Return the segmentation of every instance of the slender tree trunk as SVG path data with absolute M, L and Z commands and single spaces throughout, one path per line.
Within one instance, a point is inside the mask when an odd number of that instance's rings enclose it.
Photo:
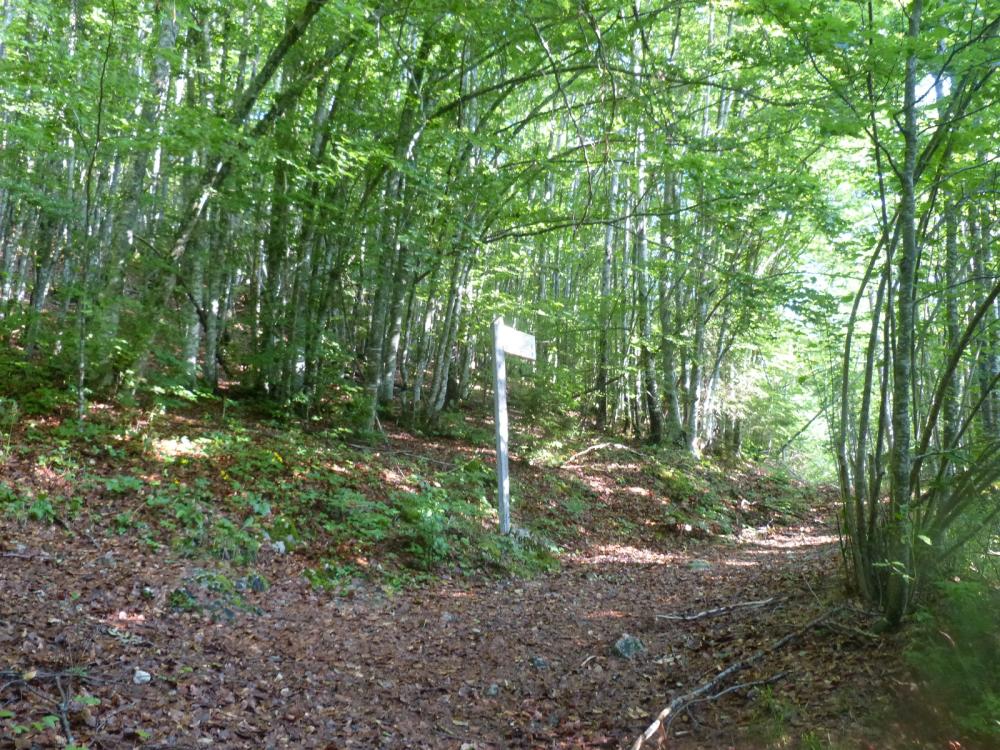
M 890 510 L 894 519 L 891 525 L 890 558 L 887 562 L 893 571 L 888 582 L 885 616 L 888 627 L 894 627 L 899 624 L 909 605 L 913 580 L 913 533 L 910 508 L 912 455 L 911 436 L 911 399 L 912 361 L 915 325 L 915 284 L 917 253 L 916 220 L 916 164 L 918 152 L 917 99 L 917 51 L 910 51 L 905 64 L 904 97 L 903 115 L 904 159 L 900 175 L 900 213 L 901 235 L 897 281 L 896 336 L 893 365 L 892 412 L 893 437 L 890 458 L 891 494 Z M 907 37 L 914 45 L 919 37 L 923 0 L 913 0 L 910 7 Z
M 611 220 L 607 222 L 604 237 L 604 252 L 601 267 L 601 284 L 600 331 L 598 361 L 598 368 L 596 384 L 597 393 L 596 428 L 600 431 L 606 429 L 608 420 L 608 386 L 611 342 L 612 262 L 614 248 L 615 226 Z M 609 199 L 609 217 L 613 217 L 617 209 L 618 176 L 617 169 L 611 176 Z

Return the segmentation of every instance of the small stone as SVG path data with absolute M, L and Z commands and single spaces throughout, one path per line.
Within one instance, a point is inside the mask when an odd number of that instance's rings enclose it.
M 443 624 L 449 624 L 454 622 L 459 618 L 455 615 L 447 611 L 442 614 L 440 619 Z
M 711 569 L 711 564 L 704 560 L 697 559 L 691 561 L 687 567 L 691 570 L 700 571 L 707 570 Z
M 613 650 L 616 655 L 626 659 L 632 659 L 637 655 L 646 651 L 644 644 L 637 638 L 628 634 L 623 634 L 614 645 Z
M 151 674 L 143 670 L 136 668 L 133 675 L 133 684 L 140 685 L 148 684 L 152 678 Z
M 286 553 L 286 546 L 284 541 L 279 540 L 271 543 L 271 549 L 277 554 L 282 555 Z
M 542 657 L 538 656 L 532 656 L 530 660 L 532 665 L 536 668 L 540 670 L 548 669 L 549 665 L 548 661 Z
M 486 695 L 489 697 L 497 697 L 500 692 L 500 686 L 495 683 L 491 683 L 486 690 Z

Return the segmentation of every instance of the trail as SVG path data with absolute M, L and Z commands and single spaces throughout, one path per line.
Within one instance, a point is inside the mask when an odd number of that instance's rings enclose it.
M 305 563 L 294 555 L 264 554 L 256 566 L 270 582 L 268 591 L 255 591 L 252 580 L 228 591 L 203 566 L 152 552 L 133 539 L 109 535 L 96 542 L 63 533 L 58 553 L 45 544 L 52 531 L 30 526 L 6 530 L 17 549 L 0 560 L 0 671 L 0 708 L 22 715 L 43 710 L 61 718 L 92 748 L 134 746 L 150 748 L 586 748 L 619 747 L 631 742 L 674 696 L 699 685 L 722 669 L 808 621 L 838 596 L 838 550 L 825 507 L 806 514 L 792 526 L 774 525 L 761 515 L 735 535 L 702 539 L 667 532 L 647 523 L 656 499 L 623 465 L 590 462 L 565 471 L 593 488 L 599 499 L 581 522 L 578 544 L 564 553 L 561 570 L 529 580 L 476 581 L 460 577 L 394 593 L 358 579 L 340 596 L 314 591 L 300 576 Z M 783 677 L 770 687 L 733 691 L 720 700 L 694 705 L 670 726 L 671 747 L 765 747 L 810 736 L 822 743 L 859 736 L 853 720 L 871 708 L 881 651 L 857 632 L 817 630 L 734 682 Z M 178 613 L 169 593 L 198 584 L 218 600 L 210 611 Z M 62 705 L 55 678 L 66 690 L 101 700 L 95 706 Z M 60 725 L 35 734 L 36 746 L 57 746 L 66 733 Z M 641 641 L 642 651 L 628 659 L 614 652 L 625 634 Z M 694 618 L 692 613 L 773 598 L 775 602 Z M 534 469 L 514 467 L 529 490 Z M 135 684 L 136 668 L 151 675 L 148 684 Z M 0 747 L 19 747 L 10 733 Z

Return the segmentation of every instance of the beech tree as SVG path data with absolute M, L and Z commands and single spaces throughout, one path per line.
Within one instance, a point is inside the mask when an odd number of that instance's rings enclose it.
M 497 314 L 537 335 L 540 356 L 525 400 L 533 410 L 572 411 L 599 427 L 688 452 L 779 454 L 812 424 L 830 425 L 853 579 L 862 595 L 885 608 L 887 625 L 900 621 L 925 579 L 995 521 L 1000 418 L 995 186 L 997 8 L 948 0 L 841 2 L 562 3 L 474 4 L 461 10 L 436 2 L 120 2 L 31 0 L 3 5 L 0 66 L 0 329 L 14 352 L 49 371 L 85 419 L 89 396 L 124 397 L 154 385 L 251 394 L 377 430 L 381 413 L 425 424 L 489 389 L 489 323 Z M 792 373 L 773 359 L 792 350 L 813 352 L 815 372 Z M 836 375 L 821 370 L 836 348 Z

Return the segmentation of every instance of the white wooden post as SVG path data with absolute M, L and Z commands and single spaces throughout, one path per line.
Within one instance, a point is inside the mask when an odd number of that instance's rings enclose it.
M 499 525 L 501 533 L 505 535 L 510 533 L 510 490 L 508 448 L 509 425 L 506 396 L 506 353 L 535 361 L 535 337 L 506 326 L 502 317 L 498 317 L 493 324 L 494 362 L 494 408 L 496 439 Z
M 494 354 L 494 407 L 496 439 L 496 459 L 498 486 L 498 505 L 500 532 L 505 535 L 510 533 L 510 516 L 509 501 L 510 495 L 508 449 L 508 417 L 506 395 L 506 369 L 505 354 L 502 343 L 503 318 L 495 319 L 493 326 Z

